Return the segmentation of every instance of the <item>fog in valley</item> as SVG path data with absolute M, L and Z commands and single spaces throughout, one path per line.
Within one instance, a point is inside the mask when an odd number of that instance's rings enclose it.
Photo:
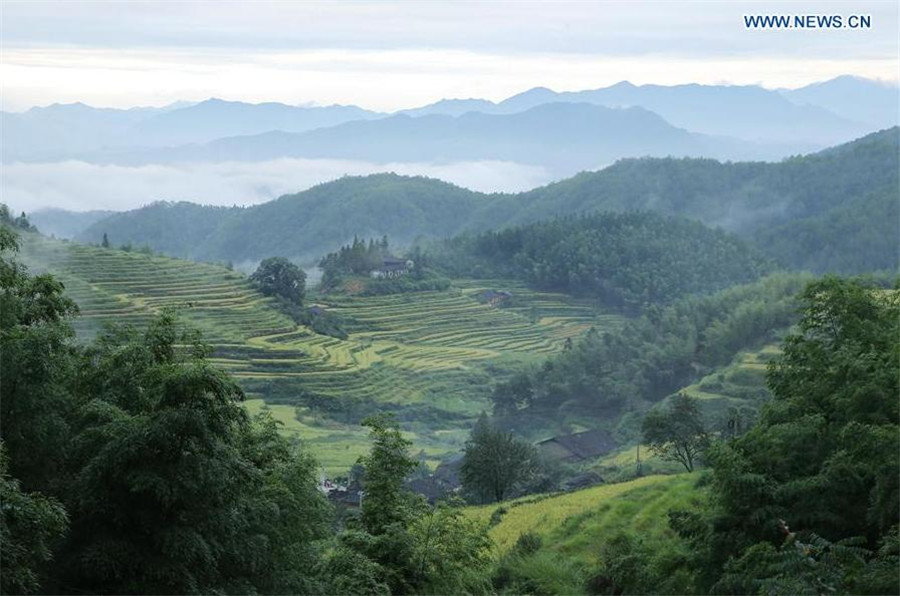
M 102 165 L 77 161 L 4 164 L 0 172 L 0 178 L 4 199 L 15 212 L 56 208 L 73 211 L 108 210 L 116 211 L 133 209 L 155 201 L 188 201 L 201 204 L 225 206 L 257 204 L 347 175 L 362 175 L 386 171 L 407 175 L 420 175 L 439 179 L 470 189 L 485 192 L 520 192 L 551 182 L 551 177 L 544 167 L 507 162 L 481 161 L 444 164 L 420 163 L 391 163 L 381 164 L 340 160 L 283 158 L 264 162 L 195 163 L 176 165 L 155 164 L 138 166 Z

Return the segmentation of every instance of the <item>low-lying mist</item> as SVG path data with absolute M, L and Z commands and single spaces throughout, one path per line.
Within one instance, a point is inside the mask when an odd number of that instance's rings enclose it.
M 548 183 L 553 179 L 545 168 L 504 161 L 479 161 L 444 164 L 422 163 L 397 163 L 379 164 L 356 161 L 284 158 L 265 162 L 233 162 L 135 166 L 99 165 L 76 161 L 45 163 L 6 163 L 0 171 L 0 187 L 4 201 L 14 210 L 30 212 L 50 207 L 76 211 L 100 209 L 129 210 L 156 201 L 186 201 L 214 205 L 249 205 L 263 202 L 347 175 L 362 175 L 383 172 L 433 177 L 474 190 L 486 192 L 518 192 Z

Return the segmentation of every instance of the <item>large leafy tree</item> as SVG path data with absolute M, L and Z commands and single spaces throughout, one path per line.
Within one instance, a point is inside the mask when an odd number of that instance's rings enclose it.
M 256 285 L 262 293 L 268 296 L 277 296 L 294 305 L 301 305 L 305 296 L 305 288 L 306 276 L 304 271 L 284 257 L 270 257 L 262 261 L 256 270 L 250 277 L 250 281 Z
M 51 489 L 64 481 L 63 464 L 73 405 L 68 382 L 74 369 L 73 331 L 67 320 L 78 311 L 76 305 L 64 295 L 64 286 L 50 275 L 33 276 L 13 258 L 18 250 L 18 237 L 9 227 L 0 225 L 0 421 L 0 437 L 6 445 L 9 461 L 9 473 L 20 481 L 26 491 Z
M 469 439 L 466 444 L 464 457 L 460 473 L 463 486 L 466 490 L 498 502 L 509 496 L 512 491 L 530 478 L 537 468 L 537 450 L 529 443 L 495 426 L 483 415 L 476 424 Z
M 324 536 L 328 508 L 315 488 L 315 465 L 307 458 L 294 455 L 269 420 L 250 421 L 238 402 L 244 394 L 232 379 L 205 362 L 206 349 L 172 317 L 164 314 L 143 333 L 126 329 L 112 330 L 86 352 L 78 385 L 82 400 L 71 460 L 74 473 L 68 500 L 72 521 L 72 534 L 64 549 L 63 585 L 94 593 L 208 593 L 216 591 L 277 592 L 315 590 L 309 572 L 315 560 L 311 542 Z
M 826 585 L 814 589 L 843 592 L 897 593 L 897 527 L 900 514 L 900 411 L 897 363 L 900 358 L 900 298 L 896 290 L 884 290 L 862 281 L 827 277 L 809 285 L 802 295 L 802 314 L 797 333 L 785 339 L 783 356 L 770 365 L 769 384 L 774 397 L 762 410 L 759 424 L 740 438 L 715 446 L 709 454 L 714 470 L 712 489 L 718 506 L 708 544 L 712 560 L 735 556 L 720 590 L 732 590 L 737 576 L 753 581 L 783 582 L 784 567 L 772 566 L 767 544 L 794 549 L 784 540 L 788 523 L 798 538 L 815 545 L 824 554 L 815 560 L 817 565 L 830 565 L 828 553 L 858 536 L 857 546 L 880 554 L 865 567 L 840 561 L 841 569 L 823 569 L 816 577 L 830 577 Z
M 373 445 L 369 455 L 361 460 L 365 470 L 365 495 L 361 508 L 361 518 L 364 529 L 372 535 L 380 535 L 387 531 L 393 524 L 406 524 L 413 515 L 415 506 L 403 485 L 405 478 L 418 464 L 409 454 L 410 441 L 403 437 L 395 421 L 387 416 L 375 416 L 365 420 L 363 424 L 369 427 Z
M 696 399 L 683 393 L 679 393 L 671 398 L 670 403 L 665 407 L 656 408 L 647 413 L 642 424 L 643 438 L 652 451 L 660 455 L 663 459 L 679 463 L 689 472 L 693 472 L 695 465 L 708 444 L 709 437 L 700 407 Z
M 386 414 L 365 419 L 373 442 L 370 454 L 360 460 L 364 468 L 364 493 L 359 519 L 340 535 L 337 547 L 329 554 L 323 566 L 326 591 L 333 594 L 361 593 L 372 594 L 409 594 L 489 593 L 486 569 L 490 562 L 490 542 L 484 530 L 464 517 L 458 503 L 446 503 L 433 507 L 404 487 L 404 480 L 419 465 L 409 454 L 410 442 L 404 438 L 395 420 Z
M 38 591 L 47 565 L 52 561 L 54 544 L 62 537 L 67 525 L 66 512 L 58 501 L 37 493 L 23 492 L 18 481 L 7 474 L 7 459 L 2 444 L 0 444 L 0 500 L 2 512 L 0 516 L 0 594 L 23 594 Z
M 148 593 L 320 593 L 316 570 L 319 549 L 316 543 L 327 535 L 331 508 L 316 487 L 316 464 L 308 455 L 288 445 L 269 416 L 251 420 L 238 402 L 244 395 L 232 379 L 206 362 L 209 351 L 196 333 L 182 327 L 172 315 L 164 313 L 142 331 L 123 327 L 110 328 L 88 347 L 77 346 L 68 319 L 77 310 L 51 275 L 32 276 L 15 260 L 16 238 L 8 226 L 0 226 L 0 399 L 2 418 L 0 561 L 3 592 Z

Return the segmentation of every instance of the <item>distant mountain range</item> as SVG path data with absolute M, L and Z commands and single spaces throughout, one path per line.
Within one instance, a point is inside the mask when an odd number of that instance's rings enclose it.
M 611 108 L 585 103 L 547 103 L 509 114 L 489 114 L 469 112 L 459 116 L 433 115 L 414 117 L 399 115 L 373 120 L 359 120 L 301 133 L 275 131 L 249 136 L 229 137 L 208 143 L 128 151 L 105 151 L 87 155 L 91 162 L 130 165 L 158 163 L 265 161 L 284 157 L 347 159 L 378 163 L 426 161 L 432 163 L 491 160 L 512 162 L 545 167 L 557 178 L 608 165 L 623 157 L 656 156 L 700 156 L 731 160 L 774 159 L 815 148 L 813 144 L 764 144 L 694 133 L 673 126 L 656 114 L 641 107 Z
M 254 134 L 275 130 L 301 132 L 354 120 L 362 120 L 385 116 L 353 106 L 301 107 L 275 103 L 254 104 L 210 99 L 199 103 L 167 108 L 137 108 L 126 110 L 95 108 L 82 104 L 57 104 L 41 108 L 33 108 L 23 113 L 0 112 L 0 124 L 3 130 L 2 161 L 52 161 L 69 158 L 88 159 L 90 154 L 100 151 L 112 152 L 139 147 L 163 147 L 191 143 L 201 143 L 229 136 Z
M 381 163 L 398 160 L 435 161 L 493 159 L 523 160 L 557 169 L 560 161 L 573 164 L 560 174 L 602 165 L 623 157 L 642 155 L 690 155 L 731 159 L 774 158 L 846 141 L 876 129 L 897 125 L 898 87 L 853 77 L 840 78 L 794 90 L 769 90 L 754 86 L 688 85 L 670 86 L 619 84 L 604 88 L 577 92 L 558 92 L 538 87 L 496 103 L 481 99 L 450 99 L 391 115 L 352 106 L 303 107 L 274 103 L 252 104 L 211 99 L 197 104 L 123 110 L 93 108 L 82 104 L 55 105 L 19 113 L 0 113 L 4 141 L 0 150 L 1 160 L 49 162 L 72 158 L 101 163 L 170 163 L 182 160 L 257 160 L 288 156 L 356 158 Z
M 174 255 L 203 260 L 257 261 L 274 254 L 311 261 L 357 235 L 364 237 L 388 235 L 397 243 L 408 243 L 420 237 L 440 237 L 584 212 L 646 210 L 687 217 L 737 233 L 786 266 L 848 273 L 897 268 L 900 209 L 900 129 L 895 127 L 822 152 L 777 163 L 746 162 L 724 163 L 708 159 L 627 159 L 601 171 L 584 173 L 560 182 L 519 194 L 482 194 L 432 179 L 385 174 L 344 178 L 250 208 L 205 207 L 189 203 L 158 203 L 98 220 L 76 237 L 79 241 L 98 243 L 105 231 L 115 245 L 130 242 Z
M 414 116 L 434 114 L 457 115 L 470 111 L 495 114 L 515 113 L 543 104 L 555 102 L 587 103 L 609 107 L 625 107 L 638 106 L 654 112 L 674 126 L 703 134 L 727 136 L 745 140 L 782 143 L 786 142 L 833 143 L 876 129 L 897 124 L 898 88 L 871 81 L 852 77 L 842 77 L 828 82 L 809 86 L 793 91 L 770 91 L 757 86 L 709 86 L 696 84 L 672 86 L 646 85 L 636 86 L 628 82 L 594 90 L 558 93 L 546 88 L 535 88 L 507 99 L 497 104 L 483 100 L 445 100 L 423 107 L 402 112 Z M 892 103 L 893 111 L 885 109 Z

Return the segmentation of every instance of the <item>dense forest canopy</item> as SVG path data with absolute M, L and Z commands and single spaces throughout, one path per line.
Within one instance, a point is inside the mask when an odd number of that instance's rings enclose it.
M 896 195 L 900 188 L 898 154 L 900 130 L 894 127 L 823 152 L 772 163 L 723 163 L 706 159 L 632 159 L 524 193 L 484 195 L 431 179 L 385 174 L 345 178 L 250 208 L 201 207 L 184 203 L 160 203 L 98 221 L 78 236 L 81 241 L 99 243 L 105 231 L 114 244 L 148 245 L 164 253 L 212 261 L 257 261 L 274 254 L 312 261 L 357 236 L 363 237 L 388 235 L 397 243 L 410 243 L 419 236 L 444 237 L 467 231 L 480 231 L 512 224 L 524 224 L 559 216 L 598 211 L 648 210 L 691 218 L 738 233 L 782 265 L 821 272 L 856 273 L 899 266 L 895 248 L 900 240 Z M 872 196 L 881 197 L 876 209 L 848 209 L 846 204 Z
M 642 404 L 655 403 L 718 367 L 727 364 L 738 351 L 773 341 L 796 320 L 795 295 L 812 279 L 810 275 L 774 274 L 749 284 L 735 286 L 706 297 L 685 297 L 668 306 L 654 306 L 616 331 L 604 333 L 590 332 L 569 350 L 548 359 L 536 369 L 518 374 L 510 380 L 496 386 L 493 393 L 494 413 L 511 424 L 545 426 L 547 419 L 600 415 L 609 420 L 617 420 L 620 413 L 642 408 Z M 626 416 L 619 421 L 627 435 L 629 420 Z
M 712 292 L 734 284 L 752 281 L 773 268 L 759 253 L 734 236 L 708 228 L 701 223 L 675 218 L 668 218 L 649 212 L 618 213 L 566 218 L 473 235 L 463 235 L 437 245 L 432 250 L 434 262 L 456 277 L 512 278 L 522 280 L 536 287 L 597 298 L 601 303 L 616 307 L 636 310 L 652 304 L 667 304 L 684 295 Z

